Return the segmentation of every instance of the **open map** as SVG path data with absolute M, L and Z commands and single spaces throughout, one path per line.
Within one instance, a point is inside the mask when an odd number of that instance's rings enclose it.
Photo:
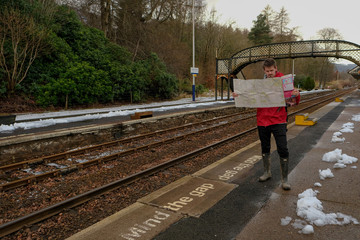
M 286 106 L 284 92 L 291 92 L 294 88 L 293 86 L 292 75 L 286 75 L 286 76 L 274 78 L 248 80 L 234 79 L 234 92 L 238 94 L 239 96 L 235 98 L 235 106 L 238 107 L 256 108 L 267 107 L 275 107 Z

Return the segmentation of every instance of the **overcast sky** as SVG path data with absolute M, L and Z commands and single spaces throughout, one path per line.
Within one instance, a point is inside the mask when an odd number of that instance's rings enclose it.
M 302 36 L 303 40 L 311 40 L 318 39 L 317 32 L 324 28 L 334 28 L 342 35 L 343 39 L 360 45 L 360 34 L 357 26 L 360 14 L 360 0 L 343 0 L 339 1 L 321 0 L 254 0 L 250 1 L 236 0 L 205 0 L 210 10 L 213 6 L 217 10 L 221 23 L 227 23 L 231 21 L 235 21 L 238 27 L 243 28 L 251 29 L 253 22 L 265 7 L 269 4 L 274 11 L 278 12 L 283 7 L 286 9 L 290 19 L 289 27 L 298 27 L 298 33 Z

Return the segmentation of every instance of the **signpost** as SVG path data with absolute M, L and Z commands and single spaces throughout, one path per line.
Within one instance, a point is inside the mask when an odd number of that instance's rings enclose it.
M 195 78 L 199 73 L 199 68 L 193 67 L 192 68 L 191 66 L 190 71 L 193 77 L 193 83 L 192 87 L 193 99 L 191 100 L 195 101 Z
M 191 66 L 190 71 L 194 78 L 195 77 L 199 74 L 199 68 L 193 67 L 192 68 Z

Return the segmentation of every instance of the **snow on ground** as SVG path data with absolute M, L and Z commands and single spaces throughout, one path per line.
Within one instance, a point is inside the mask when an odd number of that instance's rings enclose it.
M 340 132 L 345 133 L 353 133 L 354 123 L 349 122 L 344 124 L 343 125 L 341 130 L 340 128 Z
M 354 217 L 339 212 L 335 213 L 325 213 L 321 201 L 316 196 L 321 192 L 309 188 L 298 195 L 298 198 L 296 212 L 298 217 L 303 219 L 295 219 L 291 225 L 296 229 L 299 229 L 299 234 L 310 234 L 314 233 L 314 226 L 336 225 L 359 224 L 359 221 Z M 329 163 L 335 163 L 332 168 L 345 168 L 346 166 L 357 162 L 358 158 L 343 154 L 341 149 L 337 148 L 335 150 L 328 152 L 323 155 L 322 160 Z M 342 126 L 341 130 L 333 134 L 331 142 L 344 142 L 345 138 L 339 138 L 342 134 L 341 132 L 353 133 L 354 123 L 348 122 Z M 319 178 L 324 181 L 327 178 L 334 178 L 334 175 L 329 168 L 323 170 L 319 170 Z M 287 217 L 281 219 L 281 225 L 286 226 L 292 222 L 292 218 L 287 216 Z M 360 114 L 358 115 L 352 115 L 352 121 L 360 121 Z M 318 182 L 314 183 L 314 187 L 320 187 L 323 185 Z M 351 166 L 352 169 L 357 169 L 357 166 Z
M 286 217 L 281 219 L 281 225 L 284 226 L 288 225 L 291 221 L 292 219 L 292 218 L 288 216 Z
M 23 114 L 17 115 L 15 124 L 7 125 L 0 125 L 0 133 L 8 133 L 18 129 L 22 129 L 26 130 L 34 128 L 40 128 L 59 124 L 84 121 L 89 120 L 94 120 L 109 117 L 124 116 L 133 114 L 136 112 L 146 108 L 147 111 L 160 112 L 162 111 L 186 108 L 194 108 L 200 106 L 207 106 L 215 104 L 232 102 L 234 100 L 226 101 L 219 100 L 214 102 L 215 97 L 198 97 L 195 102 L 190 98 L 185 98 L 173 101 L 156 102 L 148 104 L 134 104 L 117 107 L 94 109 L 74 110 L 33 114 Z M 299 94 L 304 95 L 311 94 L 322 91 L 330 91 L 332 90 L 319 90 L 303 91 Z M 30 120 L 32 122 L 22 122 Z
M 16 117 L 16 121 L 35 120 L 27 122 L 16 122 L 10 125 L 0 125 L 0 133 L 8 133 L 18 129 L 22 129 L 26 130 L 34 128 L 40 128 L 59 124 L 92 120 L 110 117 L 123 116 L 131 115 L 138 111 L 140 111 L 146 107 L 146 111 L 160 112 L 177 109 L 190 108 L 195 108 L 201 106 L 209 106 L 215 104 L 224 104 L 230 101 L 216 101 L 212 98 L 198 98 L 197 102 L 193 102 L 189 99 L 181 99 L 181 100 L 139 105 L 128 105 L 123 107 L 111 108 L 95 109 L 81 110 L 65 111 L 36 114 L 19 115 Z
M 122 111 L 131 111 L 140 110 L 146 108 L 150 108 L 152 107 L 157 108 L 175 105 L 181 105 L 190 104 L 190 107 L 196 107 L 196 104 L 200 104 L 210 102 L 208 103 L 213 104 L 214 98 L 212 97 L 198 97 L 194 103 L 191 98 L 185 98 L 173 101 L 156 102 L 147 104 L 132 104 L 115 107 L 102 108 L 77 110 L 68 110 L 53 112 L 42 113 L 30 114 L 21 114 L 16 116 L 16 121 L 44 119 L 44 118 L 67 117 L 71 116 L 91 114 L 100 113 L 104 113 Z M 222 101 L 217 101 L 220 102 Z
M 360 122 L 360 114 L 356 115 L 353 115 L 351 120 L 354 121 Z
M 339 137 L 343 135 L 342 134 L 341 132 L 334 132 L 334 134 L 333 134 L 331 142 L 338 143 L 336 142 L 341 142 L 342 144 L 345 140 L 345 138 L 343 137 Z
M 316 187 L 322 187 L 322 184 L 318 182 L 315 182 L 314 185 Z
M 350 156 L 346 154 L 342 154 L 342 150 L 337 148 L 337 149 L 334 150 L 324 154 L 322 158 L 322 161 L 333 163 L 333 162 L 346 165 L 351 164 L 352 164 L 358 161 L 358 158 Z
M 319 176 L 321 180 L 325 180 L 327 178 L 333 178 L 334 176 L 330 169 L 328 168 L 324 170 L 319 170 Z
M 329 162 L 329 163 L 336 162 L 342 158 L 342 150 L 337 148 L 335 150 L 325 153 L 322 158 L 322 161 Z
M 322 202 L 316 197 L 319 192 L 310 188 L 306 190 L 302 193 L 298 195 L 299 199 L 297 203 L 297 215 L 304 219 L 308 222 L 317 226 L 334 225 L 343 225 L 352 223 L 359 224 L 359 222 L 354 218 L 348 215 L 340 213 L 329 213 L 327 214 L 323 212 Z
M 134 104 L 108 108 L 94 109 L 75 110 L 52 112 L 36 114 L 23 114 L 17 115 L 15 124 L 7 125 L 0 125 L 0 133 L 8 133 L 18 129 L 22 129 L 26 130 L 36 128 L 40 128 L 59 124 L 84 121 L 89 120 L 93 120 L 110 117 L 123 116 L 134 114 L 136 112 L 146 108 L 147 111 L 160 112 L 170 110 L 188 108 L 193 108 L 201 106 L 207 106 L 217 104 L 232 102 L 234 100 L 226 101 L 219 100 L 214 102 L 215 97 L 198 97 L 195 102 L 190 98 L 185 98 L 173 101 L 156 102 L 148 104 Z M 325 90 L 319 90 L 303 91 L 299 94 L 303 95 L 312 94 L 316 92 L 327 91 L 332 91 L 325 88 Z

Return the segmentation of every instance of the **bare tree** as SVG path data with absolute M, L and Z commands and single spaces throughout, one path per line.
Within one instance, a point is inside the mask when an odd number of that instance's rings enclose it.
M 331 75 L 329 72 L 332 71 L 333 65 L 330 63 L 329 58 L 324 58 L 324 60 L 321 67 L 319 83 L 319 88 L 323 87 L 324 88 Z M 333 28 L 325 28 L 318 31 L 317 34 L 321 40 L 341 40 L 342 38 L 341 34 L 335 29 Z M 324 50 L 328 50 L 334 47 L 333 44 L 335 43 L 325 43 L 324 46 Z
M 284 7 L 283 7 L 279 10 L 281 11 L 277 13 L 274 20 L 275 21 L 274 26 L 275 33 L 280 35 L 281 36 L 285 35 L 289 30 L 289 28 L 287 27 L 290 21 L 289 15 Z
M 271 7 L 272 6 L 268 5 L 262 10 L 261 14 L 266 17 L 266 24 L 271 27 L 269 28 L 272 29 L 274 28 L 274 18 L 276 13 L 275 12 Z
M 261 14 L 265 16 L 266 20 L 266 23 L 270 26 L 271 34 L 273 37 L 273 41 L 276 42 L 293 41 L 300 37 L 299 36 L 297 32 L 298 31 L 298 27 L 294 27 L 292 28 L 288 27 L 289 23 L 290 23 L 290 19 L 289 15 L 287 11 L 284 7 L 281 8 L 279 12 L 274 11 L 269 4 L 262 10 Z
M 8 95 L 14 94 L 15 87 L 24 80 L 30 67 L 38 55 L 42 42 L 46 34 L 45 30 L 38 28 L 35 23 L 33 17 L 27 17 L 15 9 L 4 9 L 2 14 L 0 16 L 0 65 L 4 70 L 7 82 Z
M 320 39 L 325 40 L 339 40 L 343 39 L 341 34 L 336 29 L 332 28 L 325 28 L 318 31 L 317 34 L 320 38 Z

